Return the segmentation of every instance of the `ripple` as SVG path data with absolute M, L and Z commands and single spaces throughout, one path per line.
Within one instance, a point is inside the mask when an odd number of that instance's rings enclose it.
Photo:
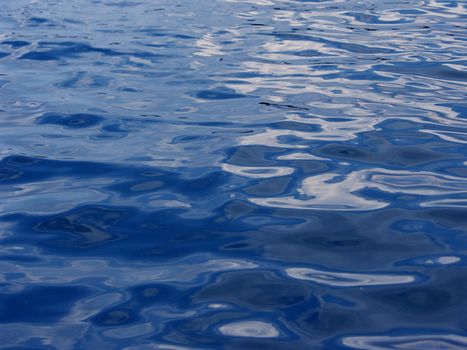
M 274 177 L 290 175 L 294 172 L 294 168 L 282 167 L 261 167 L 245 166 L 241 166 L 230 164 L 222 164 L 222 170 L 238 175 L 250 178 L 270 178 Z
M 103 120 L 103 118 L 99 116 L 87 114 L 81 114 L 65 115 L 48 113 L 38 118 L 37 121 L 38 124 L 51 124 L 60 125 L 69 128 L 73 129 L 84 128 L 94 126 Z
M 148 323 L 139 325 L 127 327 L 120 327 L 117 329 L 105 331 L 102 333 L 107 337 L 118 339 L 133 338 L 143 336 L 147 334 L 151 334 L 153 332 L 153 328 L 151 324 Z
M 43 322 L 49 322 L 58 321 L 67 314 L 70 307 L 78 300 L 90 292 L 87 288 L 83 286 L 45 286 L 29 287 L 22 291 L 18 291 L 13 294 L 4 294 L 1 296 L 2 300 L 2 305 L 0 312 L 4 322 L 10 323 L 21 322 L 30 322 L 34 323 L 38 318 Z
M 223 325 L 219 327 L 219 332 L 224 335 L 237 337 L 260 338 L 275 338 L 279 336 L 279 331 L 271 324 L 266 322 L 260 321 L 239 321 Z
M 53 42 L 40 42 L 38 47 L 44 50 L 38 51 L 30 51 L 22 55 L 17 59 L 42 61 L 59 60 L 65 58 L 76 58 L 85 53 L 97 53 L 112 56 L 121 54 L 111 49 L 96 48 L 84 43 L 70 42 L 61 42 L 57 43 Z
M 310 268 L 287 268 L 286 271 L 287 275 L 293 278 L 310 281 L 329 286 L 342 288 L 351 287 L 360 287 L 379 286 L 405 284 L 411 284 L 420 279 L 417 276 L 409 274 L 371 274 L 340 272 L 335 272 L 323 270 L 319 270 Z
M 79 247 L 83 248 L 98 245 L 118 238 L 117 234 L 109 232 L 107 228 L 113 225 L 125 215 L 123 211 L 116 210 L 99 207 L 81 207 L 80 209 L 64 214 L 57 215 L 49 219 L 45 219 L 37 225 L 36 230 L 40 232 L 62 234 L 65 239 L 53 242 L 52 244 Z
M 365 210 L 378 210 L 391 204 L 385 200 L 364 198 L 356 193 L 367 189 L 375 189 L 387 193 L 399 193 L 423 196 L 420 200 L 420 206 L 457 206 L 462 207 L 466 204 L 464 199 L 457 200 L 455 199 L 429 200 L 438 196 L 461 195 L 467 194 L 467 189 L 464 178 L 425 172 L 396 171 L 376 169 L 356 171 L 345 176 L 337 173 L 327 173 L 306 178 L 298 190 L 299 194 L 313 198 L 310 199 L 302 199 L 294 197 L 250 198 L 253 203 L 264 206 L 286 208 L 322 210 L 350 210 L 354 211 Z
M 412 349 L 416 350 L 435 349 L 458 350 L 464 349 L 467 345 L 467 338 L 461 335 L 449 334 L 416 334 L 418 335 L 384 336 L 360 336 L 344 337 L 341 342 L 348 348 L 377 350 L 388 349 Z
M 39 184 L 31 184 L 19 191 L 4 195 L 8 200 L 0 205 L 0 210 L 5 214 L 15 212 L 19 212 L 37 215 L 57 214 L 65 210 L 71 210 L 77 206 L 96 201 L 104 200 L 107 196 L 99 191 L 91 189 L 72 188 L 70 185 L 67 190 L 63 189 L 63 183 L 50 181 Z M 48 189 L 44 191 L 43 187 L 47 182 Z M 38 201 L 44 204 L 41 207 L 37 206 Z
M 177 261 L 171 261 L 165 264 L 157 266 L 144 266 L 144 264 L 139 266 L 120 266 L 116 265 L 114 261 L 102 259 L 77 259 L 69 261 L 64 265 L 63 262 L 55 261 L 47 266 L 38 265 L 35 267 L 14 265 L 10 263 L 1 263 L 5 268 L 25 275 L 25 281 L 34 284 L 59 284 L 63 283 L 67 284 L 87 277 L 97 279 L 104 278 L 107 285 L 119 288 L 126 287 L 143 283 L 156 282 L 176 282 L 181 283 L 197 280 L 202 274 L 226 271 L 248 270 L 256 268 L 258 265 L 251 262 L 238 260 L 213 259 L 209 260 L 204 256 L 193 256 Z
M 466 348 L 465 341 L 458 332 L 466 327 L 464 293 L 467 245 L 466 88 L 465 2 L 457 0 L 406 0 L 363 2 L 355 0 L 204 0 L 179 2 L 139 0 L 57 1 L 18 0 L 2 2 L 0 17 L 0 281 L 0 342 L 4 348 L 45 349 L 203 349 Z
M 231 89 L 221 88 L 217 88 L 217 89 L 198 91 L 200 92 L 196 93 L 196 97 L 201 99 L 208 100 L 223 100 L 230 99 L 243 98 L 248 96 L 244 96 L 246 95 L 236 93 L 235 91 Z
M 396 265 L 412 265 L 430 267 L 440 267 L 445 265 L 458 264 L 462 264 L 464 259 L 458 256 L 452 255 L 444 255 L 438 256 L 427 256 L 410 259 L 406 260 L 396 263 Z

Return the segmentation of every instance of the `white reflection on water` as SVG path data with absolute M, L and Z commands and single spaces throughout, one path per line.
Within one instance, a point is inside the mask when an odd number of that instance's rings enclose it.
M 242 176 L 250 178 L 268 178 L 289 175 L 293 173 L 295 169 L 288 167 L 264 167 L 242 166 L 223 163 L 222 165 L 222 169 L 231 173 Z
M 201 56 L 205 56 L 207 57 L 212 56 L 216 56 L 226 54 L 222 51 L 222 47 L 217 44 L 216 43 L 213 38 L 212 34 L 208 33 L 209 34 L 202 35 L 204 36 L 196 41 L 196 45 L 199 49 L 199 51 L 194 53 L 194 55 Z
M 379 286 L 387 285 L 408 284 L 416 281 L 416 277 L 409 274 L 380 274 L 376 273 L 372 274 L 368 273 L 358 273 L 338 272 L 334 272 L 309 268 L 287 268 L 286 271 L 287 275 L 296 279 L 310 281 L 334 287 L 356 287 Z
M 424 207 L 442 205 L 465 207 L 466 199 L 430 199 L 429 196 L 463 195 L 467 194 L 467 187 L 464 178 L 425 172 L 399 171 L 375 168 L 355 171 L 345 175 L 334 173 L 327 173 L 309 177 L 302 181 L 302 185 L 298 190 L 298 195 L 310 197 L 304 199 L 290 196 L 266 198 L 249 198 L 251 202 L 259 205 L 271 207 L 303 209 L 328 210 L 374 210 L 387 207 L 390 203 L 380 199 L 369 199 L 361 196 L 356 193 L 366 189 L 374 189 L 387 193 L 396 193 L 423 196 L 419 205 Z
M 458 335 L 444 334 L 437 335 L 435 334 L 422 334 L 420 335 L 392 336 L 356 336 L 344 337 L 341 341 L 345 346 L 356 349 L 375 350 L 401 349 L 412 350 L 463 350 L 467 348 L 467 337 Z
M 439 256 L 441 257 L 436 257 L 427 259 L 425 262 L 425 264 L 430 265 L 445 265 L 454 264 L 462 260 L 460 258 L 456 256 Z
M 324 160 L 328 160 L 328 159 L 316 156 L 309 153 L 301 152 L 295 152 L 293 153 L 277 157 L 278 160 Z
M 219 332 L 223 334 L 223 335 L 240 337 L 261 338 L 274 338 L 279 336 L 279 332 L 272 324 L 261 321 L 239 321 L 237 322 L 229 323 L 219 327 Z

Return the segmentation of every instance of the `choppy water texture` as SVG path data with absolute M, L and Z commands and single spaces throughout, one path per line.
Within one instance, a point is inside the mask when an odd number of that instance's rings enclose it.
M 443 0 L 341 1 L 139 0 L 1 0 L 0 5 L 0 224 L 1 230 L 0 349 L 418 349 L 467 349 L 467 127 L 466 112 L 467 2 Z

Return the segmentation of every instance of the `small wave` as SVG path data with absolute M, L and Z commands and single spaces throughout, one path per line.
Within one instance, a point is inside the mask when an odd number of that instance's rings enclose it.
M 287 268 L 286 271 L 287 275 L 293 278 L 302 280 L 311 281 L 316 283 L 334 287 L 344 288 L 359 287 L 366 287 L 392 285 L 407 284 L 412 284 L 418 280 L 417 276 L 408 274 L 391 274 L 365 273 L 335 272 L 310 268 Z

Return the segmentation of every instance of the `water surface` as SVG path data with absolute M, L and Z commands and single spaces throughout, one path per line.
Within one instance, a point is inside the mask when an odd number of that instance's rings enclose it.
M 467 44 L 467 10 L 465 1 L 433 0 L 356 1 L 202 0 L 192 1 L 144 0 L 4 0 L 0 2 L 0 349 L 15 349 L 450 349 L 467 349 L 467 145 Z

